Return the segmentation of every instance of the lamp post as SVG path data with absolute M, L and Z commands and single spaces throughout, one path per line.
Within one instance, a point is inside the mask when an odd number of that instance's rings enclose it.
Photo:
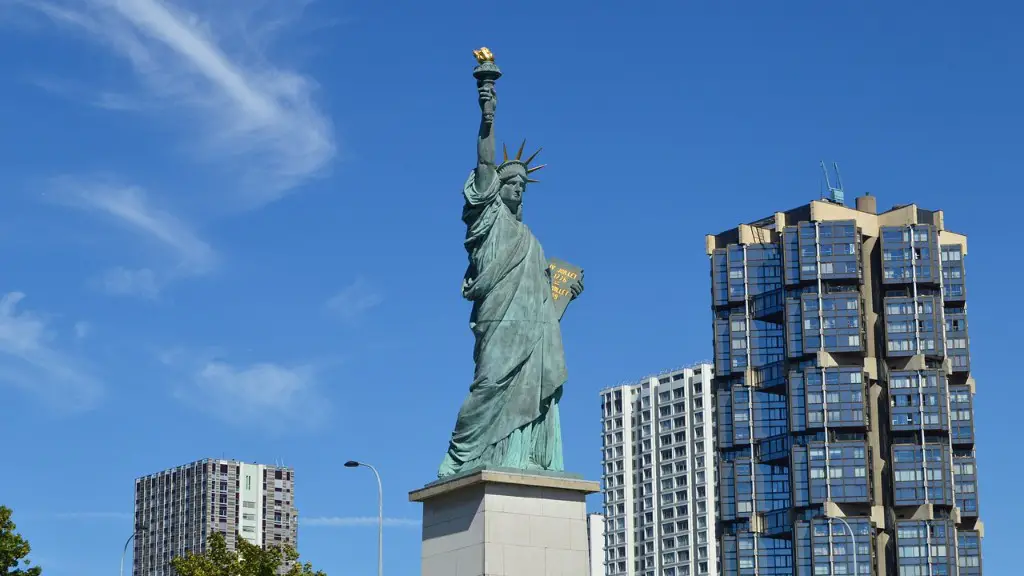
M 854 532 L 851 527 L 844 518 L 836 516 L 835 515 L 834 519 L 838 520 L 844 525 L 846 529 L 850 534 L 853 548 L 853 560 L 854 572 L 855 576 L 859 574 L 858 569 L 859 569 L 857 557 L 857 549 L 856 538 Z
M 123 576 L 124 572 L 124 562 L 128 546 L 136 536 L 138 532 L 146 529 L 146 526 L 142 525 L 136 527 L 131 536 L 125 542 L 121 558 L 120 569 L 120 575 Z
M 381 479 L 379 473 L 372 465 L 358 461 L 350 460 L 343 465 L 348 468 L 366 467 L 372 471 L 376 479 L 378 486 L 378 576 L 383 576 L 383 523 L 384 519 L 383 512 L 383 495 Z

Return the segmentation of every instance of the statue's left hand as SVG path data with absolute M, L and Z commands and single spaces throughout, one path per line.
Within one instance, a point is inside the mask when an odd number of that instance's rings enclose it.
M 584 290 L 583 279 L 582 274 L 578 281 L 571 286 L 570 290 L 572 299 L 576 299 Z

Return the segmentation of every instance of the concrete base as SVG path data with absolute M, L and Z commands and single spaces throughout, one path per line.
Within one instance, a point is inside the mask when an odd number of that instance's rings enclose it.
M 561 475 L 537 474 L 503 470 L 482 470 L 434 483 L 410 493 L 410 501 L 423 503 L 422 546 L 422 576 L 587 576 L 589 571 L 585 496 L 600 491 L 599 483 Z

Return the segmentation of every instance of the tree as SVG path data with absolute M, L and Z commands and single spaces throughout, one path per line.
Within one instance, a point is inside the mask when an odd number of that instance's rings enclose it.
M 31 562 L 26 559 L 31 550 L 29 543 L 19 534 L 15 532 L 16 526 L 11 519 L 12 509 L 0 505 L 0 575 L 9 576 L 40 576 L 42 572 L 41 566 L 30 566 Z
M 223 533 L 215 532 L 208 539 L 207 551 L 202 554 L 190 553 L 183 557 L 172 558 L 172 565 L 179 576 L 276 576 L 278 568 L 283 564 L 291 566 L 285 576 L 327 576 L 323 571 L 315 571 L 310 563 L 302 564 L 298 562 L 299 554 L 289 546 L 281 548 L 269 546 L 265 549 L 250 543 L 240 536 L 236 538 L 237 552 L 228 551 Z

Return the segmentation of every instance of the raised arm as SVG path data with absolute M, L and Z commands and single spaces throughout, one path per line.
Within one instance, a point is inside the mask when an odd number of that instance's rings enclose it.
M 479 129 L 477 146 L 478 150 L 478 162 L 475 172 L 475 181 L 476 189 L 481 193 L 488 189 L 496 175 L 495 156 L 495 140 L 493 127 L 494 121 L 494 111 L 497 105 L 497 98 L 493 82 L 478 82 L 478 98 L 481 111 L 481 120 Z

